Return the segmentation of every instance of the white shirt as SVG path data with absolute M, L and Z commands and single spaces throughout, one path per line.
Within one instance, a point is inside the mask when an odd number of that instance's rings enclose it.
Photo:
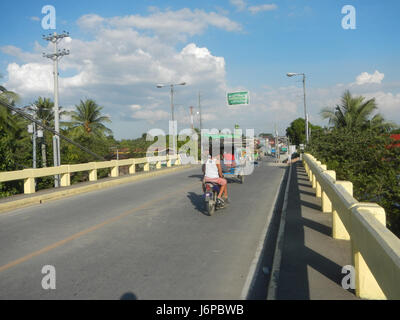
M 218 160 L 214 159 L 208 159 L 205 166 L 205 176 L 212 179 L 215 178 L 219 178 L 218 168 L 216 164 Z

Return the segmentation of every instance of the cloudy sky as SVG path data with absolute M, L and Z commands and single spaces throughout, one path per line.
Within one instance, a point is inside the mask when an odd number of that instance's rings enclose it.
M 175 92 L 175 114 L 180 129 L 189 127 L 189 106 L 198 107 L 198 92 L 201 92 L 204 128 L 232 128 L 237 123 L 243 128 L 254 128 L 256 132 L 272 132 L 275 122 L 281 135 L 291 121 L 304 115 L 301 77 L 287 78 L 286 72 L 305 72 L 307 77 L 307 102 L 311 123 L 326 125 L 319 115 L 321 108 L 335 105 L 346 88 L 353 93 L 376 98 L 381 112 L 388 119 L 400 123 L 400 42 L 398 36 L 400 28 L 400 2 L 396 0 L 374 1 L 370 0 L 336 1 L 304 0 L 255 0 L 185 1 L 175 0 L 23 1 L 1 1 L 0 10 L 3 14 L 0 20 L 0 84 L 20 94 L 25 106 L 40 96 L 53 98 L 52 61 L 41 56 L 43 52 L 49 53 L 53 50 L 51 45 L 42 39 L 42 35 L 55 31 L 42 29 L 43 6 L 52 5 L 56 10 L 56 32 L 69 31 L 72 37 L 61 40 L 59 47 L 70 50 L 70 55 L 62 58 L 59 65 L 60 83 L 60 105 L 69 110 L 82 99 L 93 98 L 113 120 L 110 126 L 116 138 L 135 138 L 152 128 L 167 129 L 171 114 L 169 88 L 157 89 L 155 84 L 187 82 L 187 86 L 177 86 Z M 225 93 L 242 89 L 250 91 L 250 106 L 226 107 Z M 342 6 L 352 4 L 356 10 L 356 29 L 342 29 Z

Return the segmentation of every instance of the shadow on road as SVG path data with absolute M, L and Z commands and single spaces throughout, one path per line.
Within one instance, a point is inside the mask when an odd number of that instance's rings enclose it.
M 137 296 L 133 293 L 131 292 L 127 292 L 123 294 L 120 298 L 120 300 L 138 300 Z
M 208 215 L 205 209 L 203 194 L 199 195 L 193 192 L 189 192 L 187 196 L 193 205 L 194 205 L 195 209 L 205 215 Z
M 304 300 L 309 300 L 311 291 L 313 292 L 313 297 L 320 296 L 318 285 L 330 285 L 325 289 L 332 292 L 322 296 L 337 299 L 347 299 L 348 297 L 342 293 L 340 285 L 342 276 L 341 271 L 341 265 L 331 259 L 335 257 L 335 253 L 330 253 L 328 248 L 323 247 L 328 244 L 327 239 L 331 237 L 332 230 L 330 226 L 321 223 L 322 219 L 318 221 L 317 218 L 321 211 L 320 204 L 316 202 L 312 203 L 308 201 L 304 201 L 301 195 L 307 195 L 315 197 L 312 190 L 310 183 L 306 184 L 299 183 L 299 176 L 305 176 L 305 171 L 301 164 L 297 163 L 293 167 L 289 193 L 289 200 L 287 210 L 285 229 L 285 238 L 283 247 L 277 296 L 277 300 L 295 300 L 299 299 Z M 318 283 L 313 272 L 313 279 L 309 279 L 310 268 L 331 281 Z M 305 233 L 307 233 L 308 245 L 305 241 L 306 237 Z M 311 242 L 313 249 L 309 248 Z M 340 251 L 339 247 L 334 249 Z M 317 248 L 319 252 L 314 249 Z
M 247 300 L 265 300 L 267 297 L 267 292 L 270 279 L 270 271 L 272 267 L 276 242 L 280 221 L 283 202 L 287 179 L 288 179 L 288 167 L 282 168 L 286 170 L 284 179 L 279 191 L 278 197 L 274 209 L 273 214 L 267 234 L 264 243 L 263 254 L 258 262 L 256 271 L 252 280 L 252 285 L 246 297 Z
M 201 181 L 203 177 L 203 175 L 201 174 L 196 174 L 188 176 L 190 178 L 197 178 Z

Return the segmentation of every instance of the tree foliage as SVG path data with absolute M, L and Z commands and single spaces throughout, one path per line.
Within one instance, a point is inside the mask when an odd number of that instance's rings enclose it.
M 378 113 L 374 115 L 374 112 L 378 109 L 375 98 L 367 100 L 362 96 L 353 97 L 350 91 L 346 90 L 342 96 L 340 104 L 333 108 L 324 108 L 321 112 L 322 117 L 329 120 L 329 124 L 336 128 L 341 128 L 356 129 L 354 128 L 365 129 L 369 128 L 373 129 L 377 129 L 381 131 L 390 131 L 392 128 L 397 127 L 394 123 L 385 121 L 384 117 Z
M 286 130 L 286 134 L 289 138 L 292 144 L 296 145 L 305 144 L 306 140 L 305 131 L 305 122 L 304 118 L 299 118 L 295 120 L 294 120 Z M 321 130 L 323 129 L 319 126 L 313 125 L 309 122 L 309 130 L 310 128 L 312 133 L 323 131 Z
M 400 237 L 400 148 L 391 146 L 393 142 L 388 133 L 394 133 L 398 127 L 395 123 L 387 122 L 381 114 L 375 113 L 378 109 L 375 99 L 366 100 L 363 96 L 353 97 L 347 89 L 341 99 L 341 103 L 334 108 L 325 108 L 321 111 L 321 115 L 324 119 L 328 119 L 332 129 L 314 135 L 307 150 L 322 162 L 326 163 L 329 170 L 336 170 L 337 180 L 347 180 L 353 182 L 354 192 L 354 197 L 360 201 L 377 202 L 386 210 L 388 228 Z
M 90 99 L 86 99 L 85 101 L 81 100 L 79 105 L 74 106 L 77 109 L 68 113 L 71 117 L 71 121 L 63 124 L 67 126 L 74 132 L 75 136 L 90 135 L 95 135 L 99 137 L 103 136 L 106 134 L 112 134 L 112 131 L 103 124 L 112 122 L 109 117 L 101 114 L 102 107 L 97 104 L 94 100 Z
M 333 129 L 329 132 L 321 132 L 314 136 L 307 150 L 319 160 L 327 164 L 328 170 L 335 170 L 337 175 L 337 180 L 347 180 L 352 182 L 354 187 L 354 197 L 359 201 L 376 202 L 385 209 L 387 216 L 387 227 L 398 236 L 400 236 L 400 148 L 393 148 L 387 147 L 393 142 L 388 134 L 382 134 L 379 130 L 368 128 L 362 129 L 358 127 L 352 128 L 342 127 Z

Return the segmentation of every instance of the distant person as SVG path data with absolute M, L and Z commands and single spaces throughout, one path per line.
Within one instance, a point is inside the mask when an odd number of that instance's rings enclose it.
M 236 167 L 236 163 L 234 154 L 233 154 L 229 152 L 224 152 L 223 159 L 224 165 L 228 168 Z

